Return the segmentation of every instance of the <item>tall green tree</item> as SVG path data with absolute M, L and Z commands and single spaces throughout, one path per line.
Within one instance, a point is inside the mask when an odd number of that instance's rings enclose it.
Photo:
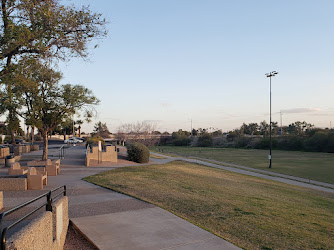
M 103 123 L 100 121 L 98 122 L 94 125 L 94 130 L 93 132 L 98 135 L 105 138 L 110 136 L 110 132 L 108 128 L 106 123 Z
M 68 84 L 64 85 L 60 85 L 61 74 L 53 70 L 46 65 L 33 58 L 26 59 L 28 60 L 23 60 L 15 75 L 17 84 L 18 85 L 22 96 L 24 109 L 20 114 L 23 118 L 29 120 L 31 124 L 38 128 L 42 135 L 44 144 L 43 155 L 43 160 L 47 160 L 48 146 L 48 133 L 61 124 L 65 120 L 76 113 L 83 113 L 87 118 L 91 117 L 94 110 L 93 106 L 98 104 L 99 101 L 88 88 L 78 85 L 72 85 Z
M 106 35 L 105 21 L 99 13 L 92 12 L 88 7 L 76 8 L 72 5 L 64 5 L 58 0 L 1 0 L 0 25 L 0 83 L 5 85 L 3 93 L 0 111 L 7 111 L 9 118 L 17 117 L 17 110 L 21 108 L 14 99 L 16 85 L 13 74 L 16 62 L 26 55 L 34 55 L 43 58 L 62 60 L 66 60 L 75 56 L 86 57 L 88 42 Z M 9 119 L 9 127 L 13 130 L 16 124 Z M 15 134 L 11 131 L 13 138 Z

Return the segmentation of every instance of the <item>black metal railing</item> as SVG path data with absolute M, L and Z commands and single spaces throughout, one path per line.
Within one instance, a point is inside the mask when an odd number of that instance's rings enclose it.
M 31 215 L 33 214 L 45 206 L 46 210 L 47 211 L 51 211 L 52 213 L 52 204 L 54 200 L 55 200 L 62 195 L 66 196 L 66 185 L 63 185 L 46 193 L 13 208 L 6 211 L 0 214 L 0 223 L 1 241 L 0 248 L 1 250 L 5 250 L 6 248 L 6 238 L 8 230 L 12 229 L 15 226 Z M 39 200 L 44 199 L 42 198 L 46 198 L 46 201 L 31 211 L 3 229 L 3 221 L 5 216 L 9 215 L 18 210 L 25 207 L 30 204 Z M 52 197 L 52 194 L 56 191 L 61 190 L 59 189 L 63 189 L 63 191 L 59 193 Z
M 65 146 L 61 146 L 59 150 L 59 159 L 64 159 L 65 155 Z

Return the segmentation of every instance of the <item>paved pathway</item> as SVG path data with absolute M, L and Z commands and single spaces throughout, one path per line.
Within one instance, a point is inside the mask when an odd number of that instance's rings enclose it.
M 4 193 L 4 203 L 7 208 L 20 204 L 36 196 L 61 185 L 67 185 L 69 201 L 69 215 L 71 220 L 79 230 L 83 233 L 100 249 L 225 249 L 238 249 L 237 247 L 218 237 L 168 212 L 153 205 L 80 180 L 84 177 L 104 171 L 134 164 L 123 160 L 118 164 L 114 164 L 108 167 L 92 167 L 88 168 L 84 166 L 85 147 L 80 146 L 69 148 L 66 153 L 66 159 L 62 160 L 61 175 L 48 177 L 48 184 L 43 192 L 30 190 L 23 192 L 17 192 L 9 191 Z M 283 175 L 272 173 L 259 173 L 241 166 L 224 166 L 220 164 L 210 163 L 204 160 L 180 157 L 168 157 L 164 159 L 153 159 L 153 163 L 162 164 L 176 160 L 182 160 L 239 173 L 278 181 L 286 183 L 334 193 L 334 189 L 327 187 L 302 182 L 295 179 L 287 178 Z M 57 154 L 57 149 L 52 149 L 49 154 Z M 4 174 L 8 169 L 0 169 L 0 174 Z M 41 152 L 33 152 L 29 155 L 41 154 Z
M 38 195 L 61 185 L 67 185 L 67 192 L 69 199 L 69 215 L 71 220 L 78 229 L 89 238 L 91 242 L 101 249 L 178 249 L 239 249 L 239 248 L 224 240 L 170 213 L 153 205 L 133 198 L 86 182 L 80 179 L 87 176 L 118 167 L 129 165 L 133 165 L 133 163 L 122 161 L 122 164 L 114 165 L 107 167 L 92 167 L 88 168 L 84 166 L 85 149 L 81 146 L 69 148 L 66 153 L 66 159 L 62 160 L 60 176 L 48 176 L 48 184 L 44 191 L 36 191 L 30 190 L 23 192 L 5 192 L 4 197 L 4 203 L 6 207 L 11 207 L 17 205 Z M 156 160 L 157 164 L 165 161 Z M 6 171 L 1 169 L 0 172 Z

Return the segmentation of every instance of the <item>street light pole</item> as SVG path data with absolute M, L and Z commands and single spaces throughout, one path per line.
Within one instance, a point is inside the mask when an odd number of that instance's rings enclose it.
M 270 78 L 270 152 L 268 157 L 269 159 L 269 168 L 272 168 L 272 120 L 271 113 L 272 109 L 271 104 L 271 78 L 279 73 L 275 71 L 271 71 L 273 72 L 267 73 L 265 75 Z

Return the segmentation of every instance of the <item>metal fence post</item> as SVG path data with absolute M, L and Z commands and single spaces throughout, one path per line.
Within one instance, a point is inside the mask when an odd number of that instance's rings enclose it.
M 1 250 L 5 250 L 6 248 L 6 240 L 7 228 L 6 228 L 2 231 L 1 236 Z
M 51 211 L 52 213 L 52 203 L 51 194 L 51 190 L 47 195 L 47 200 L 46 211 Z

